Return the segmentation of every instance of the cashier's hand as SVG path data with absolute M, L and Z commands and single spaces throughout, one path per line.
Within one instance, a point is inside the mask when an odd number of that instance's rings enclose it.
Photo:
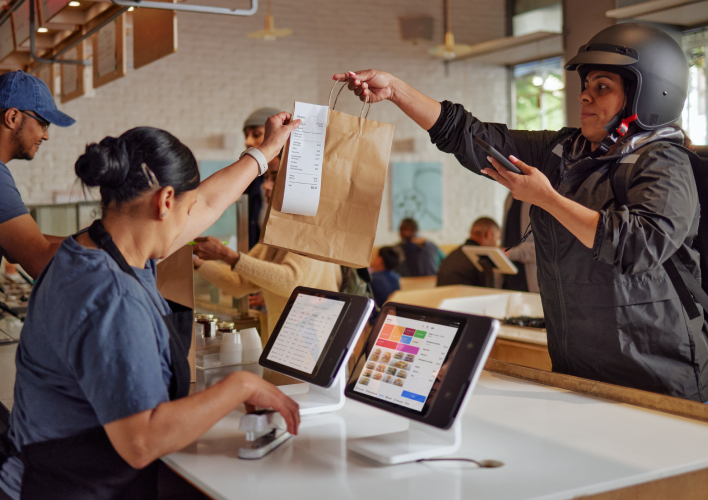
M 245 389 L 247 396 L 245 401 L 246 407 L 251 406 L 259 408 L 271 409 L 281 414 L 287 424 L 287 429 L 290 434 L 297 435 L 300 422 L 299 405 L 293 400 L 287 396 L 275 386 L 252 373 L 244 371 L 240 371 L 232 374 L 230 377 L 236 377 L 241 388 Z
M 198 267 L 203 260 L 220 260 L 233 267 L 239 259 L 240 255 L 231 249 L 216 238 L 211 236 L 195 238 L 196 243 L 193 247 L 193 254 L 197 256 L 201 261 L 194 260 L 194 264 Z
M 496 172 L 491 168 L 485 168 L 481 172 L 490 177 L 509 189 L 514 199 L 532 204 L 544 208 L 555 196 L 559 196 L 548 179 L 542 172 L 535 168 L 527 165 L 513 156 L 509 156 L 509 160 L 522 171 L 524 175 L 519 175 L 508 170 L 495 159 L 491 157 L 486 158 L 496 168 Z
M 354 92 L 359 97 L 361 101 L 365 101 L 368 97 L 372 104 L 384 100 L 391 99 L 394 95 L 396 79 L 393 75 L 385 72 L 374 70 L 361 71 L 336 74 L 332 76 L 332 80 L 344 81 L 348 82 L 348 88 Z
M 266 159 L 268 163 L 275 158 L 283 147 L 291 132 L 300 126 L 302 120 L 297 120 L 291 121 L 292 115 L 286 112 L 282 112 L 267 119 L 265 126 L 265 131 L 263 143 L 257 148 L 263 153 Z

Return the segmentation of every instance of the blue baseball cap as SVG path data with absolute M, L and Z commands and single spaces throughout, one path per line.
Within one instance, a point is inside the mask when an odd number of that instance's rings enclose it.
M 45 120 L 60 127 L 67 127 L 75 123 L 75 120 L 57 109 L 55 102 L 47 85 L 38 78 L 19 70 L 0 75 L 0 109 L 14 108 L 25 111 L 32 111 Z

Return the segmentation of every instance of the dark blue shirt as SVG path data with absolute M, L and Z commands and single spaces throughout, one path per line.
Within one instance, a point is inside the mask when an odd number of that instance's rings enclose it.
M 169 400 L 170 364 L 169 333 L 161 316 L 169 312 L 169 307 L 156 289 L 155 261 L 148 261 L 145 269 L 134 269 L 142 284 L 122 271 L 105 251 L 81 247 L 72 236 L 63 242 L 52 261 L 40 276 L 30 297 L 28 314 L 16 355 L 17 374 L 10 425 L 10 437 L 18 448 L 30 443 L 66 437 L 151 409 Z M 0 471 L 0 487 L 14 498 L 19 497 L 22 473 L 22 463 L 14 457 Z
M 22 215 L 29 213 L 23 202 L 14 180 L 7 166 L 0 161 L 0 224 Z M 5 253 L 0 246 L 0 258 Z
M 378 307 L 382 307 L 390 295 L 395 291 L 400 290 L 400 278 L 399 274 L 392 270 L 386 270 L 372 273 L 372 278 L 371 285 L 375 302 Z

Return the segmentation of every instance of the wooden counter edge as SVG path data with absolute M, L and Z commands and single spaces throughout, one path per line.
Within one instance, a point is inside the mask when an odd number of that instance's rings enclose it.
M 568 390 L 589 396 L 632 405 L 705 422 L 708 422 L 708 405 L 701 403 L 639 390 L 552 372 L 545 371 L 505 362 L 489 358 L 485 366 L 485 370 L 496 373 L 549 386 Z
M 705 492 L 708 487 L 708 469 L 704 468 L 694 471 L 651 481 L 592 495 L 576 497 L 574 500 L 661 500 L 671 499 L 692 500 L 705 500 Z

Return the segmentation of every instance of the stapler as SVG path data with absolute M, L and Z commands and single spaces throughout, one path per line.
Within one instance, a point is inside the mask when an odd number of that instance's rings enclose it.
M 250 460 L 260 459 L 289 439 L 292 435 L 286 430 L 287 426 L 285 421 L 279 413 L 268 410 L 261 410 L 244 415 L 241 419 L 239 429 L 246 433 L 246 440 L 252 443 L 248 446 L 239 448 L 239 458 Z

